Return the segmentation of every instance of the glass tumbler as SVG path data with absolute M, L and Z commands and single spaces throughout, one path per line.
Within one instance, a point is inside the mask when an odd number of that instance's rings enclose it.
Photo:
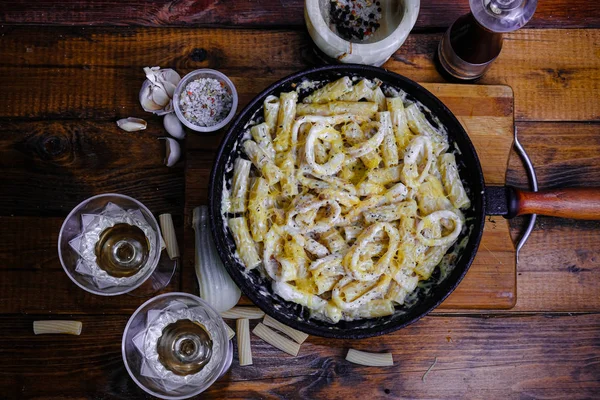
M 171 260 L 162 250 L 164 246 L 159 225 L 150 211 L 140 202 L 128 196 L 110 193 L 91 197 L 83 201 L 72 210 L 64 221 L 59 233 L 58 246 L 59 258 L 63 268 L 71 280 L 79 287 L 91 293 L 106 296 L 112 296 L 128 293 L 138 296 L 149 296 L 166 286 L 170 281 L 176 269 L 176 262 Z M 98 258 L 98 246 L 111 224 L 105 222 L 117 215 L 132 223 L 114 225 L 118 239 L 111 242 L 108 237 L 103 259 L 114 268 L 112 275 L 101 271 L 98 263 L 83 261 Z M 133 234 L 118 232 L 118 227 L 133 228 Z M 98 239 L 94 244 L 90 241 L 92 237 Z M 140 267 L 136 274 L 133 266 Z M 96 236 L 89 233 L 96 231 Z M 89 243 L 87 247 L 82 244 Z
M 131 316 L 125 328 L 122 340 L 122 357 L 127 370 L 131 377 L 138 386 L 151 395 L 166 399 L 184 399 L 203 392 L 228 370 L 231 365 L 233 354 L 233 346 L 228 336 L 223 319 L 210 305 L 198 297 L 187 293 L 174 292 L 160 295 L 145 302 Z

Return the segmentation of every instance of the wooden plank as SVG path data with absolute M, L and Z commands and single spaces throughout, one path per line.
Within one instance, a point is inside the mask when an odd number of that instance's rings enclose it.
M 156 212 L 181 213 L 176 209 L 182 204 L 184 185 L 182 173 L 183 162 L 171 169 L 163 165 L 165 143 L 156 139 L 165 135 L 161 120 L 148 114 L 149 127 L 145 131 L 129 133 L 118 129 L 114 122 L 70 121 L 46 121 L 20 122 L 0 121 L 0 166 L 3 170 L 3 179 L 0 185 L 3 195 L 0 200 L 0 215 L 45 215 L 64 216 L 81 201 L 95 194 L 117 192 L 129 195 L 139 200 Z
M 7 98 L 0 106 L 0 117 L 38 118 L 43 117 L 96 118 L 111 119 L 130 116 L 141 111 L 137 101 L 137 94 L 143 80 L 141 68 L 147 65 L 173 66 L 183 73 L 202 66 L 220 69 L 232 77 L 241 95 L 240 105 L 245 104 L 256 93 L 283 76 L 319 62 L 311 51 L 312 44 L 306 35 L 300 32 L 283 31 L 263 32 L 243 30 L 204 30 L 192 31 L 183 29 L 65 28 L 43 28 L 37 36 L 25 33 L 24 28 L 11 28 L 3 37 L 0 48 L 5 56 L 0 71 L 0 80 Z M 559 121 L 597 120 L 600 115 L 600 104 L 594 96 L 600 89 L 600 70 L 596 54 L 600 36 L 600 30 L 540 30 L 523 29 L 507 35 L 501 56 L 479 83 L 509 85 L 514 89 L 516 119 Z M 432 61 L 440 38 L 440 34 L 417 34 L 409 36 L 404 46 L 384 66 L 419 82 L 443 82 Z M 208 53 L 204 61 L 192 61 L 199 42 Z M 20 62 L 40 68 L 17 68 Z M 253 48 L 252 52 L 237 51 L 241 48 Z M 64 65 L 52 68 L 47 65 Z
M 118 193 L 132 196 L 144 204 L 155 213 L 171 212 L 182 205 L 184 186 L 184 180 L 180 169 L 170 169 L 162 165 L 157 167 L 138 170 L 126 167 L 103 170 L 71 170 L 65 169 L 63 175 L 44 171 L 36 168 L 24 169 L 3 169 L 4 181 L 0 185 L 0 189 L 4 195 L 0 197 L 0 215 L 41 216 L 65 216 L 80 202 L 91 196 L 104 193 Z
M 61 270 L 57 247 L 58 235 L 64 219 L 60 218 L 16 217 L 0 217 L 0 271 L 11 270 L 40 272 L 48 270 Z
M 492 71 L 481 83 L 504 81 L 509 82 L 515 92 L 517 120 L 546 120 L 550 121 L 573 120 L 600 120 L 600 105 L 595 95 L 600 89 L 600 71 L 599 67 L 600 55 L 598 48 L 600 44 L 600 31 L 579 30 L 575 31 L 557 30 L 550 31 L 520 30 L 506 37 L 503 51 Z M 548 46 L 561 38 L 566 39 L 564 45 L 554 47 Z
M 587 186 L 600 186 L 600 123 L 542 123 L 524 122 L 518 124 L 518 135 L 520 141 L 529 155 L 535 168 L 540 188 Z M 518 156 L 513 153 L 509 161 L 509 168 L 507 172 L 507 183 L 527 188 L 528 183 L 522 164 Z
M 38 68 L 0 67 L 0 83 L 6 87 L 7 100 L 0 104 L 0 117 L 28 119 L 80 119 L 109 120 L 113 121 L 131 116 L 152 119 L 150 114 L 144 112 L 139 103 L 138 94 L 144 79 L 141 65 L 137 68 L 117 68 L 91 67 L 87 69 L 59 68 Z M 282 76 L 274 78 L 246 77 L 230 76 L 238 91 L 240 107 L 249 102 L 254 95 Z M 71 78 L 65 84 L 65 74 Z M 183 75 L 190 70 L 179 70 Z M 57 87 L 62 88 L 58 92 Z
M 142 67 L 158 65 L 178 69 L 182 72 L 205 67 L 242 71 L 251 76 L 280 71 L 294 71 L 303 67 L 311 60 L 317 61 L 316 57 L 309 54 L 311 42 L 308 36 L 296 31 L 285 30 L 267 31 L 260 30 L 208 28 L 204 29 L 96 27 L 36 27 L 17 26 L 4 29 L 1 46 L 4 56 L 0 66 L 55 66 L 84 68 L 91 75 L 100 78 L 98 71 L 92 71 L 92 67 L 122 67 L 136 71 L 136 80 L 145 79 Z M 252 49 L 252 51 L 240 51 L 240 49 Z
M 67 170 L 100 170 L 135 166 L 135 169 L 154 168 L 162 165 L 165 151 L 165 143 L 157 139 L 166 135 L 161 118 L 147 113 L 137 113 L 149 123 L 146 130 L 135 132 L 126 132 L 118 128 L 114 121 L 77 120 L 65 121 L 0 121 L 0 155 L 0 168 L 29 169 L 35 168 L 47 172 L 63 172 Z
M 535 13 L 531 21 L 527 25 L 528 28 L 575 28 L 579 27 L 583 28 L 600 27 L 600 9 L 594 4 L 590 2 L 582 1 L 577 4 L 573 3 L 566 3 L 561 0 L 538 1 Z M 421 2 L 419 16 L 415 29 L 432 27 L 439 28 L 447 28 L 460 16 L 470 11 L 469 6 L 467 2 L 456 2 L 452 0 L 431 0 Z
M 70 0 L 63 2 L 59 5 L 49 0 L 38 1 L 32 4 L 22 0 L 0 4 L 0 22 L 11 24 L 78 25 L 169 26 L 197 26 L 216 25 L 257 27 L 262 28 L 283 26 L 300 28 L 304 26 L 303 11 L 303 0 L 266 0 L 245 2 L 232 0 L 223 0 L 214 3 L 208 0 L 175 2 L 167 0 L 161 0 L 150 3 L 139 0 L 131 0 L 124 3 L 111 0 L 94 0 L 90 1 Z M 533 19 L 526 25 L 531 28 L 554 27 L 599 27 L 600 12 L 593 2 L 582 0 L 567 3 L 563 1 L 555 0 L 539 2 Z M 449 0 L 429 0 L 421 3 L 419 17 L 415 27 L 417 31 L 435 28 L 444 28 L 448 26 L 461 15 L 469 11 L 468 2 L 459 3 Z
M 563 227 L 545 223 L 551 218 L 540 218 L 535 230 L 520 256 L 517 283 L 518 302 L 514 310 L 539 311 L 549 310 L 556 311 L 595 311 L 600 309 L 600 226 L 597 222 L 581 222 L 567 221 Z
M 0 282 L 0 314 L 42 314 L 53 315 L 76 314 L 93 314 L 97 313 L 112 314 L 132 313 L 141 304 L 147 299 L 129 295 L 111 296 L 100 296 L 89 293 L 78 287 L 73 283 L 62 269 L 54 264 L 52 268 L 41 271 L 36 271 L 12 269 L 2 271 L 3 278 Z M 157 294 L 179 290 L 179 277 L 177 275 L 167 287 Z
M 64 218 L 50 217 L 0 217 L 0 270 L 27 271 L 42 274 L 46 271 L 63 271 L 59 261 L 57 247 L 58 237 Z M 173 210 L 172 216 L 177 236 L 181 243 L 183 235 L 183 217 L 178 210 Z
M 235 353 L 232 367 L 226 375 L 203 394 L 203 398 L 296 398 L 351 398 L 357 385 L 374 398 L 394 397 L 411 398 L 432 397 L 439 398 L 518 398 L 525 393 L 532 398 L 595 398 L 600 390 L 600 371 L 597 367 L 598 344 L 600 340 L 600 315 L 588 315 L 534 316 L 524 315 L 499 318 L 451 316 L 427 317 L 408 327 L 387 336 L 361 340 L 330 340 L 311 336 L 301 349 L 298 357 L 289 357 L 251 334 L 254 365 L 240 368 Z M 0 347 L 4 349 L 0 372 L 0 383 L 6 396 L 17 398 L 59 398 L 68 393 L 71 398 L 98 398 L 102 397 L 139 398 L 144 394 L 128 376 L 121 359 L 121 338 L 128 316 L 73 316 L 84 323 L 81 336 L 33 335 L 31 325 L 36 316 L 1 317 Z M 393 353 L 395 365 L 387 368 L 365 367 L 351 364 L 344 360 L 348 347 L 369 351 L 388 351 Z M 423 376 L 436 358 L 438 362 L 423 381 Z
M 543 310 L 564 311 L 576 310 L 583 311 L 600 309 L 600 225 L 599 221 L 578 221 L 539 216 L 536 228 L 521 253 L 518 270 L 517 285 L 518 298 L 515 310 L 524 311 L 539 311 Z M 520 141 L 528 152 L 536 169 L 540 188 L 579 186 L 600 186 L 600 124 L 568 123 L 519 123 L 518 128 Z M 516 154 L 511 154 L 507 176 L 507 183 L 525 188 L 529 185 L 520 160 Z M 521 221 L 511 222 L 513 237 L 517 236 L 523 227 Z

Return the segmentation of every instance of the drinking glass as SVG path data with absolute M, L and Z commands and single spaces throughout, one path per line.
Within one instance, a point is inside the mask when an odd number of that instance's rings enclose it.
M 131 377 L 138 386 L 151 395 L 166 399 L 182 399 L 197 395 L 205 390 L 227 371 L 231 365 L 233 354 L 233 346 L 228 336 L 223 319 L 210 305 L 198 297 L 187 293 L 174 292 L 160 295 L 145 302 L 131 316 L 125 328 L 122 340 L 122 357 L 127 370 Z M 190 324 L 199 324 L 203 328 L 200 335 L 197 330 L 185 329 Z M 170 328 L 181 321 L 186 322 L 180 330 Z M 176 365 L 169 368 L 165 358 L 170 362 L 174 360 Z M 182 371 L 188 371 L 193 369 L 197 372 L 185 375 Z M 197 365 L 202 365 L 198 372 Z M 166 345 L 161 345 L 164 340 Z
M 63 268 L 71 280 L 79 287 L 91 293 L 106 296 L 113 296 L 127 293 L 137 296 L 149 296 L 164 288 L 170 281 L 176 269 L 176 261 L 170 260 L 163 248 L 160 227 L 153 215 L 143 204 L 131 197 L 119 194 L 109 193 L 91 197 L 83 201 L 72 210 L 64 221 L 59 233 L 58 246 L 59 259 Z M 86 232 L 88 233 L 97 225 L 99 231 L 102 216 L 123 215 L 124 211 L 141 229 L 147 232 L 147 245 L 134 236 L 123 238 L 111 246 L 111 251 L 106 253 L 109 261 L 123 273 L 128 274 L 128 268 L 137 262 L 141 265 L 139 272 L 120 280 L 118 285 L 113 283 L 118 280 L 100 271 L 98 267 L 90 268 L 89 264 L 84 263 L 81 251 Z M 140 248 L 145 245 L 149 247 L 148 254 L 141 254 Z M 97 276 L 98 271 L 104 275 L 105 279 Z M 100 238 L 106 230 L 99 233 Z M 141 256 L 145 258 L 142 265 Z M 92 249 L 93 243 L 87 248 Z M 90 250 L 88 255 L 93 256 Z

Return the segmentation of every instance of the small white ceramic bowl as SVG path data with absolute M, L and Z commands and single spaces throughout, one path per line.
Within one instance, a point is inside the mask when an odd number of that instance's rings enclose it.
M 236 112 L 238 103 L 238 95 L 235 87 L 232 81 L 227 76 L 220 72 L 212 69 L 199 69 L 189 73 L 183 77 L 176 87 L 173 98 L 173 107 L 176 115 L 181 122 L 187 127 L 198 132 L 213 132 L 222 128 L 232 120 Z M 224 84 L 225 88 L 229 91 L 232 97 L 232 106 L 230 111 L 226 117 L 218 123 L 214 125 L 205 127 L 194 124 L 185 118 L 180 107 L 180 95 L 190 81 L 200 78 L 213 78 Z
M 351 42 L 342 38 L 329 27 L 329 20 L 330 0 L 305 0 L 305 21 L 310 35 L 317 47 L 326 55 L 343 63 L 354 63 L 378 66 L 384 64 L 399 47 L 403 44 L 416 22 L 420 7 L 420 0 L 381 1 L 382 5 L 382 13 L 381 26 L 370 39 L 360 42 Z

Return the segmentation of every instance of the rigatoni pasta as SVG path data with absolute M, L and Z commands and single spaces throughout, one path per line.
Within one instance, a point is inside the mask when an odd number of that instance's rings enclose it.
M 267 326 L 278 330 L 286 335 L 291 338 L 299 344 L 301 344 L 307 339 L 309 335 L 303 332 L 299 331 L 281 323 L 270 316 L 266 315 L 263 320 L 263 324 Z
M 252 357 L 250 336 L 249 323 L 249 319 L 239 319 L 236 321 L 237 339 L 239 361 L 239 365 L 242 366 L 252 365 L 253 363 Z
M 262 242 L 268 230 L 268 222 L 269 216 L 268 212 L 269 206 L 269 186 L 266 180 L 261 177 L 256 177 L 251 185 L 248 202 L 248 208 L 254 211 L 248 213 L 248 222 L 252 237 L 255 242 Z
M 229 212 L 237 213 L 246 211 L 247 196 L 249 183 L 249 175 L 252 162 L 241 158 L 237 158 L 234 164 L 234 172 L 232 184 L 232 195 Z
M 248 230 L 247 221 L 245 217 L 229 218 L 229 227 L 233 235 L 236 246 L 242 260 L 248 269 L 252 269 L 258 266 L 261 261 L 253 241 Z
M 227 319 L 259 319 L 264 317 L 264 312 L 256 307 L 246 307 L 242 306 L 240 307 L 234 307 L 225 312 L 221 313 L 222 318 Z
M 253 331 L 254 334 L 266 342 L 279 349 L 293 356 L 297 356 L 300 349 L 300 344 L 297 343 L 278 334 L 260 322 Z
M 343 77 L 335 81 L 327 84 L 321 88 L 316 90 L 311 94 L 304 98 L 303 103 L 308 104 L 312 103 L 319 104 L 327 103 L 338 99 L 353 89 L 353 85 L 352 80 L 348 77 Z
M 267 97 L 264 102 L 264 123 L 259 121 L 249 128 L 250 137 L 242 143 L 243 152 L 253 165 L 245 188 L 243 182 L 243 161 L 235 161 L 231 197 L 223 202 L 234 205 L 233 210 L 243 210 L 227 216 L 239 258 L 248 270 L 256 268 L 271 279 L 273 292 L 284 300 L 297 303 L 309 309 L 312 317 L 335 323 L 341 320 L 382 317 L 393 314 L 416 289 L 420 281 L 429 279 L 446 254 L 465 230 L 465 217 L 461 211 L 470 207 L 469 195 L 461 182 L 454 154 L 448 152 L 449 142 L 444 128 L 432 125 L 420 105 L 397 91 L 387 98 L 380 83 L 364 79 L 355 82 L 348 76 L 325 85 L 299 100 L 295 91 Z M 271 337 L 266 326 L 259 324 L 258 333 Z M 267 318 L 266 323 L 278 328 L 274 322 Z
M 34 335 L 45 334 L 63 334 L 80 335 L 82 330 L 82 324 L 80 321 L 62 320 L 43 320 L 39 321 L 34 321 L 33 324 Z
M 279 98 L 275 96 L 271 95 L 265 99 L 263 104 L 264 114 L 264 120 L 268 127 L 271 135 L 274 135 L 276 131 L 279 107 Z
M 229 325 L 225 324 L 225 327 L 227 332 L 228 340 L 231 340 L 236 335 L 235 331 L 231 328 L 230 329 Z
M 280 97 L 280 105 L 279 105 L 276 131 L 276 135 L 274 141 L 275 150 L 279 152 L 287 151 L 290 145 L 291 139 L 291 131 L 296 113 L 296 105 L 298 97 L 297 92 L 290 92 L 286 93 L 282 93 Z
M 261 147 L 273 160 L 276 154 L 273 145 L 269 126 L 266 122 L 258 125 L 253 126 L 250 131 L 253 138 L 260 148 Z
M 335 101 L 334 101 L 326 103 L 320 104 L 305 103 L 297 105 L 296 113 L 300 116 L 307 115 L 312 115 L 327 116 L 348 114 L 364 116 L 365 117 L 369 117 L 375 114 L 378 110 L 378 106 L 376 103 L 368 102 Z
M 389 366 L 393 366 L 393 358 L 391 353 L 378 353 L 366 352 L 353 349 L 349 349 L 346 358 L 347 361 L 357 364 L 367 366 L 377 366 L 382 367 Z

